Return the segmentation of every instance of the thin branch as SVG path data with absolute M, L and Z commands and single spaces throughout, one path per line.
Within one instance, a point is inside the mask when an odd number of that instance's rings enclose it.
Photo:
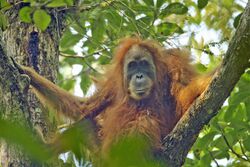
M 151 32 L 152 31 L 148 31 L 150 30 L 145 27 L 148 27 L 148 25 L 142 21 L 140 20 L 136 22 L 144 24 L 143 25 L 143 26 L 139 24 L 137 24 L 133 21 L 135 20 L 133 19 L 125 13 L 123 13 L 126 18 L 132 22 L 136 29 L 139 35 L 140 33 L 139 28 L 140 28 L 152 35 L 154 37 L 156 37 L 156 34 Z M 129 7 L 121 1 L 118 1 L 118 2 L 129 10 L 135 15 L 135 14 L 134 10 Z M 116 11 L 120 8 L 114 5 L 112 5 L 116 10 Z
M 242 140 L 239 141 L 241 151 L 243 155 L 244 155 L 248 162 L 249 161 L 250 162 L 249 156 L 247 156 L 244 148 L 242 142 Z
M 217 167 L 220 167 L 218 163 L 212 153 L 212 151 L 211 153 L 208 149 L 209 154 L 215 163 Z
M 135 19 L 133 19 L 124 12 L 123 13 L 123 14 L 132 24 L 135 28 L 138 34 L 141 36 L 141 34 L 139 30 L 138 26 L 134 20 Z M 116 5 L 112 5 L 116 10 L 120 8 L 116 7 L 114 6 Z
M 64 54 L 60 54 L 60 56 L 64 57 L 73 58 L 81 58 L 88 67 L 95 72 L 99 72 L 97 70 L 93 68 L 89 62 L 87 61 L 85 57 L 79 56 L 68 56 Z
M 86 5 L 82 5 L 78 6 L 80 5 L 75 5 L 59 9 L 57 10 L 59 11 L 74 10 L 78 10 L 80 12 L 89 11 L 93 9 L 101 6 L 105 6 L 104 2 L 97 2 L 99 3 L 94 3 Z M 116 0 L 112 0 L 108 3 L 106 4 L 111 4 Z
M 77 56 L 79 55 L 75 56 L 73 55 L 74 56 L 62 53 L 60 53 L 61 56 L 71 58 L 78 58 L 82 59 L 86 58 L 91 57 L 96 54 L 101 55 L 101 51 L 102 52 L 106 50 L 105 48 L 98 50 L 92 53 L 82 56 Z M 112 57 L 107 56 L 110 58 Z
M 242 160 L 247 161 L 247 159 L 243 158 L 243 156 L 236 152 L 230 144 L 222 129 L 220 126 L 219 128 L 221 132 L 221 136 L 222 134 L 223 139 L 225 142 L 230 151 L 238 158 Z

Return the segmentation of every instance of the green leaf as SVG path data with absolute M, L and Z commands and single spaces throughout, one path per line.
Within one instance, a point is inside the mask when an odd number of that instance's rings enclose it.
M 74 86 L 76 82 L 76 80 L 74 79 L 68 79 L 70 80 L 65 80 L 62 86 L 62 88 L 68 91 L 71 90 Z
M 177 24 L 168 22 L 163 22 L 165 23 L 159 24 L 157 28 L 158 28 L 158 33 L 160 33 L 162 35 L 168 36 L 174 33 L 178 33 L 180 34 L 184 32 L 181 27 L 180 28 Z
M 91 84 L 91 80 L 88 75 L 84 73 L 84 74 L 81 75 L 81 81 L 80 85 L 82 90 L 84 94 L 86 94 Z
M 66 2 L 65 4 L 64 0 L 55 0 L 53 1 L 48 4 L 47 3 L 47 7 L 53 7 L 53 8 L 57 7 L 61 7 L 66 6 Z
M 211 152 L 214 158 L 217 159 L 221 159 L 225 158 L 229 159 L 229 154 L 227 150 L 227 149 L 223 150 L 219 150 L 213 151 Z
M 188 9 L 186 6 L 181 3 L 175 2 L 177 3 L 172 3 L 168 5 L 165 9 L 162 10 L 161 15 L 165 15 L 163 16 L 171 14 L 176 14 L 181 15 L 187 13 Z
M 201 138 L 199 138 L 195 144 L 195 148 L 198 149 L 202 149 L 205 147 L 203 146 L 208 146 L 211 141 L 212 143 L 214 136 L 218 133 L 214 132 L 211 132 L 207 134 Z M 204 148 L 207 149 L 207 148 L 208 147 Z
M 67 5 L 72 6 L 73 5 L 73 1 L 71 0 L 54 0 L 48 4 L 47 7 L 62 7 Z
M 243 142 L 244 147 L 249 153 L 250 151 L 250 137 L 246 138 Z
M 142 0 L 144 1 L 146 5 L 153 6 L 154 6 L 154 0 Z
M 236 29 L 238 25 L 241 17 L 242 15 L 242 13 L 241 13 L 235 17 L 233 24 L 233 25 Z
M 240 104 L 237 108 L 237 109 L 234 114 L 235 114 L 234 116 L 235 118 L 233 119 L 238 121 L 236 122 L 243 122 L 244 120 L 247 116 L 246 111 L 242 104 Z
M 110 58 L 106 56 L 100 56 L 98 59 L 99 64 L 104 65 L 109 63 L 110 62 Z
M 195 67 L 198 71 L 198 72 L 202 73 L 206 71 L 207 69 L 207 67 L 201 63 L 197 63 L 196 65 L 195 63 Z
M 93 40 L 97 42 L 101 42 L 104 36 L 105 28 L 105 22 L 103 17 L 101 15 L 100 17 L 96 19 L 92 25 L 91 24 L 92 36 Z
M 203 156 L 202 156 L 198 164 L 198 166 L 207 167 L 211 167 L 210 162 L 211 164 L 211 160 L 212 160 L 210 155 L 207 153 Z
M 198 0 L 198 8 L 201 9 L 205 7 L 208 3 L 208 0 Z
M 65 31 L 60 41 L 60 51 L 64 51 L 70 49 L 80 41 L 83 37 L 81 34 L 72 34 L 70 30 L 69 29 Z
M 74 4 L 74 0 L 64 0 L 68 6 L 73 6 Z
M 247 117 L 248 121 L 250 121 L 250 97 L 247 102 L 245 104 Z
M 10 9 L 12 5 L 11 5 L 5 0 L 0 0 L 0 10 L 3 11 Z
M 7 28 L 8 22 L 8 21 L 5 15 L 0 11 L 0 29 L 5 30 Z
M 32 19 L 31 18 L 32 9 L 30 7 L 26 6 L 27 7 L 23 7 L 19 12 L 19 15 L 20 19 L 22 22 L 31 23 Z
M 211 142 L 211 146 L 214 147 L 218 148 L 219 149 L 224 149 L 228 147 L 225 142 L 222 136 L 221 136 L 216 139 L 212 141 Z
M 248 108 L 249 108 L 248 105 L 250 101 L 250 86 L 249 88 L 250 81 L 250 75 L 246 73 L 244 74 L 243 74 L 240 80 L 237 85 L 238 91 L 234 90 L 230 97 L 228 101 L 229 103 L 229 105 L 225 113 L 224 118 L 226 121 L 230 121 L 233 117 L 234 120 L 243 120 L 243 117 L 247 117 L 249 113 Z M 243 103 L 245 104 L 245 108 L 243 108 L 239 105 L 243 105 Z
M 148 140 L 143 136 L 141 136 L 138 134 L 134 133 L 124 137 L 118 142 L 114 143 L 113 144 L 107 157 L 107 164 L 104 166 L 113 167 L 154 167 L 159 166 L 159 162 L 152 161 L 152 157 L 149 151 L 150 151 L 148 144 Z
M 85 34 L 86 32 L 85 21 L 84 23 L 80 23 L 80 21 L 78 25 L 78 23 L 74 24 L 75 23 L 71 24 L 70 28 L 71 27 L 75 30 L 80 34 Z
M 51 18 L 49 14 L 47 14 L 47 12 L 41 9 L 39 9 L 35 11 L 33 17 L 33 18 L 35 25 L 43 31 L 46 30 L 46 29 L 49 25 L 51 21 Z
M 22 127 L 19 125 L 13 124 L 8 121 L 0 119 L 0 139 L 3 139 L 10 144 L 14 144 L 19 146 L 29 155 L 33 158 L 39 161 L 44 161 L 48 159 L 51 155 L 51 154 L 47 148 L 39 141 L 32 135 L 32 132 L 27 130 L 27 128 L 23 127 Z
M 76 54 L 76 53 L 73 49 L 69 48 L 70 49 L 60 50 L 63 54 L 65 54 L 71 56 L 75 56 Z
M 163 0 L 157 0 L 156 4 L 157 8 L 159 8 L 163 5 L 165 1 Z
M 118 14 L 116 10 L 108 10 L 103 14 L 105 14 L 105 18 L 109 19 L 108 20 L 108 25 L 116 28 L 116 29 L 121 26 L 123 19 L 123 17 Z

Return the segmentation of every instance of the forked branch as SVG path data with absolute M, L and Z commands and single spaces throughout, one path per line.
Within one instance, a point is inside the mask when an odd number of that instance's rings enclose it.
M 225 56 L 220 69 L 216 73 L 209 87 L 195 102 L 189 109 L 186 113 L 178 123 L 171 133 L 164 139 L 164 156 L 167 163 L 171 166 L 181 166 L 184 162 L 188 152 L 191 148 L 194 142 L 195 142 L 200 131 L 217 113 L 223 103 L 230 94 L 230 93 L 241 76 L 244 72 L 250 65 L 249 58 L 250 60 L 250 2 L 249 0 L 241 18 L 240 23 L 237 28 L 234 37 L 232 38 Z

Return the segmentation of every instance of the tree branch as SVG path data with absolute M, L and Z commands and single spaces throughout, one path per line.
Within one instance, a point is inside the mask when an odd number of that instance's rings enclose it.
M 188 152 L 196 140 L 201 129 L 215 116 L 225 100 L 227 98 L 242 74 L 244 73 L 245 69 L 249 67 L 249 62 L 250 54 L 249 50 L 250 46 L 250 2 L 249 0 L 242 17 L 234 36 L 231 40 L 227 52 L 223 61 L 220 69 L 216 73 L 208 89 L 198 98 L 181 119 L 173 130 L 164 140 L 164 157 L 169 166 L 181 166 L 184 162 Z

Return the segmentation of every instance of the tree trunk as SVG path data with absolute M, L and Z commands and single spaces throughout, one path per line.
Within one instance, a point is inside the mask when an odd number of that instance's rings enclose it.
M 51 23 L 49 28 L 44 32 L 38 31 L 30 24 L 20 23 L 18 16 L 18 12 L 22 4 L 23 3 L 15 6 L 5 14 L 8 16 L 9 23 L 8 28 L 3 32 L 0 31 L 0 54 L 0 104 L 1 108 L 0 117 L 9 120 L 15 124 L 19 124 L 28 128 L 34 129 L 38 130 L 44 139 L 48 139 L 52 131 L 55 131 L 56 123 L 54 117 L 48 119 L 48 112 L 41 112 L 41 106 L 36 98 L 27 88 L 29 85 L 29 78 L 26 76 L 20 75 L 16 69 L 11 66 L 11 62 L 9 58 L 12 57 L 19 63 L 23 65 L 31 66 L 40 74 L 55 83 L 58 68 L 59 48 L 58 46 L 61 32 L 63 25 L 58 25 L 63 23 L 63 17 L 56 15 L 58 14 L 51 9 Z M 28 157 L 21 152 L 18 148 L 7 144 L 3 141 L 0 142 L 0 166 L 5 167 L 9 166 L 13 167 L 30 166 L 38 166 L 31 162 Z M 57 162 L 53 162 L 55 167 L 59 165 Z

